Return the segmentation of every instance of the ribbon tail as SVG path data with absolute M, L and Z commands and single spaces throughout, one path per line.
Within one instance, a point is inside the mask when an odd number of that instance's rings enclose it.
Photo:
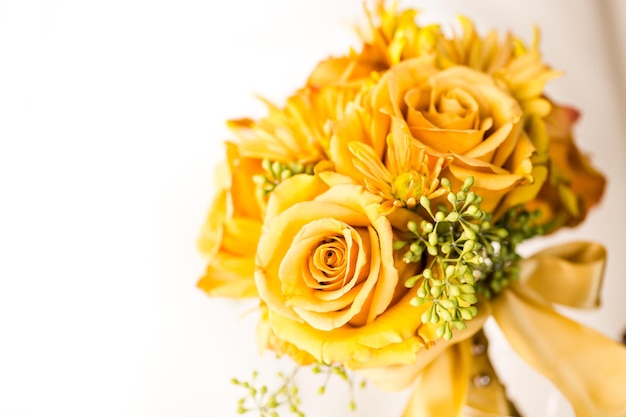
M 553 382 L 570 401 L 578 417 L 622 417 L 626 415 L 626 396 L 623 391 L 626 384 L 626 348 L 591 329 L 558 314 L 534 292 L 529 288 L 515 283 L 501 293 L 492 303 L 493 315 L 502 331 L 516 352 L 530 365 Z
M 466 406 L 463 411 L 463 417 L 519 417 L 520 415 L 508 398 L 506 394 L 506 389 L 499 379 L 488 355 L 488 341 L 486 336 L 482 330 L 473 336 L 471 349 L 472 357 L 470 368 L 470 378 L 468 391 L 467 395 Z
M 424 368 L 416 383 L 412 394 L 402 417 L 458 417 L 465 402 L 468 385 L 470 364 L 469 341 L 463 341 L 448 348 Z

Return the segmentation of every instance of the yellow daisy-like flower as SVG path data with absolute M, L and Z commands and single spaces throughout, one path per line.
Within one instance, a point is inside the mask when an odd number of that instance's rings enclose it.
M 385 165 L 370 146 L 360 142 L 351 142 L 349 147 L 354 156 L 354 165 L 363 174 L 366 187 L 369 191 L 382 197 L 381 212 L 387 214 L 399 207 L 415 208 L 423 196 L 433 199 L 445 194 L 446 190 L 440 187 L 440 173 L 451 162 L 452 158 L 448 156 L 439 156 L 427 153 L 425 148 L 420 148 L 407 136 L 403 136 L 397 140 L 390 134 L 387 139 L 387 156 Z
M 441 28 L 437 25 L 419 26 L 415 24 L 415 19 L 418 12 L 411 9 L 399 11 L 396 3 L 387 8 L 384 0 L 379 0 L 373 11 L 365 10 L 369 21 L 369 27 L 359 31 L 359 36 L 364 44 L 361 51 L 351 50 L 348 56 L 333 57 L 319 63 L 310 76 L 307 85 L 312 86 L 341 85 L 348 82 L 361 81 L 365 80 L 373 74 L 384 72 L 392 66 L 404 60 L 434 54 Z
M 280 108 L 263 99 L 268 109 L 268 115 L 258 121 L 247 118 L 229 121 L 229 126 L 239 138 L 238 149 L 242 156 L 286 163 L 298 162 L 302 164 L 311 165 L 327 158 L 329 143 L 333 130 L 333 121 L 341 118 L 348 105 L 354 98 L 358 92 L 359 88 L 355 86 L 345 86 L 341 87 L 307 88 L 300 90 L 288 99 L 284 108 Z

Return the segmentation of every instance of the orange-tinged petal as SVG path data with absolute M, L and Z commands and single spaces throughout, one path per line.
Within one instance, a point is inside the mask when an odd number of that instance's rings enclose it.
M 197 285 L 209 295 L 233 298 L 258 297 L 258 295 L 253 277 L 254 275 L 255 265 L 253 253 L 248 257 L 234 256 L 225 252 L 220 252 L 214 258 L 207 268 L 205 275 L 199 281 Z
M 201 252 L 210 259 L 218 252 L 221 243 L 223 232 L 223 223 L 226 216 L 227 196 L 227 190 L 223 189 L 216 196 L 208 212 L 206 220 L 201 230 L 200 236 L 198 240 L 198 247 Z

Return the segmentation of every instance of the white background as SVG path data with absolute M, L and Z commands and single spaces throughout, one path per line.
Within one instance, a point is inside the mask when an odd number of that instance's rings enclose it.
M 360 0 L 284 0 L 162 1 L 0 0 L 0 417 L 233 416 L 239 391 L 228 382 L 232 376 L 246 378 L 254 368 L 271 377 L 274 367 L 291 368 L 267 355 L 259 358 L 254 342 L 255 315 L 246 313 L 251 305 L 208 298 L 194 286 L 205 266 L 194 244 L 213 194 L 213 167 L 222 157 L 221 142 L 230 136 L 223 124 L 226 119 L 264 114 L 255 93 L 279 103 L 303 82 L 316 62 L 333 53 L 342 53 L 357 42 L 352 27 L 365 21 Z M 530 42 L 533 23 L 542 27 L 544 59 L 568 74 L 550 85 L 549 92 L 558 101 L 574 104 L 584 112 L 577 129 L 578 141 L 610 179 L 607 197 L 583 227 L 537 243 L 537 247 L 574 238 L 597 239 L 609 246 L 610 256 L 600 312 L 566 312 L 617 339 L 626 326 L 626 266 L 621 235 L 626 232 L 625 201 L 626 174 L 625 103 L 626 33 L 618 23 L 626 20 L 626 2 L 581 0 L 438 0 L 401 3 L 425 8 L 424 19 L 452 23 L 457 12 L 475 19 L 483 32 L 493 27 L 513 30 Z M 500 338 L 492 344 L 512 394 L 529 417 L 564 417 L 571 411 L 549 384 L 517 360 Z M 372 389 L 357 393 L 359 407 L 354 417 L 394 416 L 400 412 L 406 393 L 387 397 Z M 333 380 L 328 396 L 305 395 L 309 416 L 348 415 L 345 386 Z M 302 387 L 316 387 L 320 381 L 303 374 Z

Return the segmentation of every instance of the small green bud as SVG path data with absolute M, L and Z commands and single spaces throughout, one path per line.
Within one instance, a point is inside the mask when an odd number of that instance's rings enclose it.
M 445 327 L 441 326 L 437 328 L 436 327 L 435 334 L 438 338 L 442 338 L 444 333 L 444 328 Z
M 423 304 L 423 303 L 427 301 L 423 298 L 414 297 L 410 300 L 409 304 L 415 307 L 417 307 Z
M 422 314 L 421 319 L 422 323 L 427 323 L 431 321 L 432 313 L 432 309 L 429 308 L 429 309 Z
M 441 295 L 443 291 L 443 286 L 435 286 L 430 289 L 430 291 L 431 295 L 435 298 L 439 298 Z
M 444 212 L 440 211 L 438 211 L 435 215 L 435 219 L 437 222 L 441 222 L 445 220 L 446 214 Z
M 448 277 L 453 277 L 455 273 L 456 269 L 455 266 L 451 265 L 448 265 L 445 269 L 445 276 Z
M 407 223 L 407 227 L 409 231 L 415 234 L 419 234 L 416 222 L 412 221 L 410 221 Z
M 466 293 L 458 296 L 458 298 L 464 301 L 469 304 L 473 304 L 477 302 L 478 300 L 475 294 L 467 293 Z
M 395 250 L 399 250 L 401 249 L 409 243 L 407 242 L 397 240 L 393 242 L 393 249 Z
M 431 316 L 431 320 L 429 321 L 433 324 L 437 324 L 440 320 L 440 318 L 436 311 L 435 312 L 433 308 L 433 310 Z
M 438 237 L 437 233 L 433 231 L 434 232 L 429 233 L 428 238 L 429 243 L 432 245 L 437 245 L 438 243 Z
M 469 227 L 464 224 L 462 224 L 464 230 L 462 235 L 468 240 L 474 240 L 476 239 L 476 235 L 474 231 Z
M 466 178 L 463 184 L 463 185 L 462 189 L 467 192 L 468 191 L 470 187 L 474 185 L 474 177 L 472 176 L 470 176 Z
M 443 307 L 449 310 L 451 310 L 455 309 L 458 305 L 459 304 L 452 299 L 445 299 L 443 300 L 439 300 L 439 304 Z M 451 320 L 451 318 L 446 320 Z
M 425 221 L 422 221 L 421 226 L 423 233 L 428 233 L 432 232 L 434 228 L 433 224 Z
M 461 292 L 465 294 L 473 294 L 475 293 L 475 289 L 473 285 L 467 284 L 462 284 L 458 286 L 458 287 Z
M 412 276 L 406 279 L 405 283 L 405 287 L 408 288 L 413 288 L 421 276 L 417 275 L 416 276 Z
M 443 338 L 446 340 L 451 340 L 453 336 L 452 332 L 448 324 L 444 327 L 444 331 Z
M 449 296 L 454 297 L 460 295 L 461 291 L 458 285 L 450 285 L 448 288 L 448 290 Z
M 458 330 L 463 330 L 467 328 L 467 324 L 463 321 L 459 320 L 454 320 L 456 321 L 451 321 L 451 324 Z
M 479 210 L 475 205 L 471 205 L 466 209 L 465 213 L 473 217 L 478 217 L 477 214 L 479 214 Z
M 445 220 L 453 223 L 458 221 L 459 217 L 459 216 L 458 212 L 451 212 L 446 216 Z
M 445 254 L 447 255 L 451 253 L 452 249 L 452 247 L 450 243 L 444 243 L 441 247 L 441 251 Z
M 427 292 L 425 288 L 423 287 L 419 287 L 417 291 L 417 296 L 421 298 L 425 298 L 427 296 Z
M 453 193 L 448 193 L 447 198 L 448 201 L 453 205 L 455 205 L 457 201 L 457 196 Z
M 433 278 L 433 274 L 432 269 L 428 268 L 425 268 L 423 272 L 423 276 L 427 279 L 431 279 Z
M 467 308 L 459 308 L 459 311 L 463 320 L 470 320 L 474 317 L 471 313 L 471 311 Z

